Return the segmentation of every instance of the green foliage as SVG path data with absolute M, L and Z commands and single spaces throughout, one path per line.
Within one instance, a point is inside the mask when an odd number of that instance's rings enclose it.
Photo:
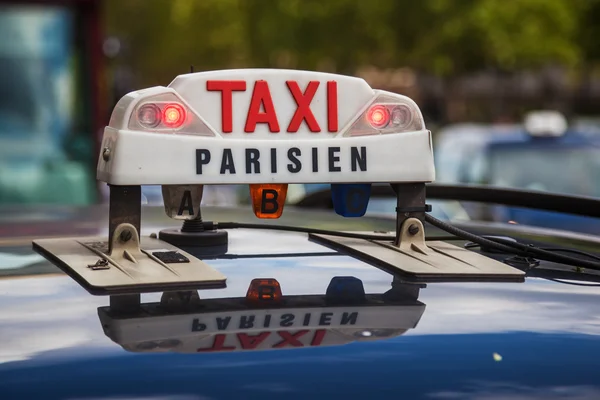
M 177 73 L 186 73 L 192 63 L 197 70 L 245 67 L 293 68 L 351 73 L 364 66 L 371 65 L 384 68 L 406 66 L 446 76 L 487 68 L 496 68 L 507 71 L 553 63 L 571 66 L 587 61 L 581 57 L 598 57 L 599 52 L 594 39 L 598 37 L 597 21 L 600 8 L 598 0 L 423 0 L 415 1 L 373 0 L 108 0 L 106 5 L 107 33 L 120 37 L 128 46 L 128 50 L 121 60 L 140 72 L 140 84 L 167 84 Z
M 584 1 L 582 8 L 582 16 L 580 23 L 579 34 L 579 38 L 583 51 L 583 56 L 585 60 L 597 63 L 600 63 L 600 24 L 598 23 L 600 20 L 600 0 L 581 0 Z

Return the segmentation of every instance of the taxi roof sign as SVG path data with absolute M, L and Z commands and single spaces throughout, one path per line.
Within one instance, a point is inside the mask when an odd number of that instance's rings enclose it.
M 347 217 L 359 217 L 365 213 L 372 183 L 389 183 L 396 194 L 396 233 L 394 242 L 374 244 L 363 238 L 352 241 L 312 234 L 311 239 L 384 269 L 395 269 L 421 281 L 447 279 L 482 279 L 480 268 L 472 268 L 471 264 L 484 264 L 489 271 L 483 278 L 518 281 L 525 279 L 521 271 L 455 246 L 426 246 L 422 221 L 430 208 L 425 202 L 425 183 L 435 179 L 431 135 L 426 129 L 418 106 L 406 96 L 373 89 L 362 79 L 319 72 L 262 69 L 203 72 L 179 76 L 167 87 L 155 87 L 129 93 L 119 101 L 104 132 L 97 172 L 98 179 L 110 185 L 108 238 L 74 238 L 34 240 L 34 248 L 69 274 L 92 293 L 120 295 L 138 291 L 184 290 L 225 285 L 226 277 L 200 259 L 227 253 L 228 235 L 224 229 L 206 229 L 199 210 L 203 184 L 250 184 L 255 215 L 260 218 L 277 218 L 282 214 L 288 183 L 331 183 L 336 212 Z M 141 185 L 162 185 L 167 216 L 185 221 L 180 229 L 163 229 L 157 236 L 141 241 Z M 116 301 L 127 309 L 130 300 Z M 196 268 L 180 267 L 182 260 Z M 449 265 L 443 272 L 438 265 Z
M 114 185 L 312 183 L 429 182 L 434 180 L 434 168 L 430 132 L 426 130 L 419 107 L 406 96 L 372 89 L 363 79 L 320 72 L 266 69 L 245 69 L 192 73 L 179 76 L 167 87 L 154 87 L 130 93 L 119 101 L 105 130 L 97 170 L 98 179 Z

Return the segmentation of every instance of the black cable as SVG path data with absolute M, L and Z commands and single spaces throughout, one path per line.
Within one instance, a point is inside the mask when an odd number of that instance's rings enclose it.
M 221 259 L 238 259 L 269 258 L 287 258 L 310 257 L 337 256 L 344 255 L 337 252 L 332 251 L 330 252 L 323 252 L 301 253 L 286 253 L 264 254 L 233 254 L 229 253 L 220 255 L 218 258 Z
M 561 249 L 559 248 L 549 251 L 542 248 L 517 242 L 510 241 L 500 238 L 492 239 L 499 243 L 507 245 L 516 249 L 520 249 L 539 259 L 559 263 L 580 267 L 596 270 L 600 270 L 600 262 L 585 260 L 581 258 L 562 255 L 557 253 L 562 251 L 577 254 L 582 254 L 587 257 L 596 258 L 596 257 L 590 254 L 573 249 Z
M 570 285 L 585 287 L 600 287 L 600 284 L 588 284 L 575 282 L 571 282 L 553 278 L 542 277 L 544 279 L 558 283 Z
M 541 247 L 539 248 L 546 251 L 555 252 L 570 253 L 579 255 L 600 261 L 600 256 L 595 255 L 591 253 L 586 252 L 574 249 L 564 248 L 559 248 Z M 479 243 L 470 242 L 464 245 L 465 249 L 470 249 L 480 247 Z M 497 238 L 485 236 L 482 235 L 483 238 L 488 238 L 493 241 L 497 239 L 503 239 L 501 238 Z
M 280 225 L 254 224 L 249 223 L 221 222 L 217 223 L 213 223 L 214 229 L 235 229 L 239 228 L 248 229 L 256 229 L 273 230 L 295 232 L 315 234 L 320 234 L 332 236 L 370 240 L 395 240 L 395 236 L 391 235 L 386 235 L 364 234 L 311 228 L 300 227 L 296 226 Z M 450 236 L 432 236 L 425 239 L 429 241 L 434 240 L 456 240 L 461 238 Z
M 600 261 L 600 256 L 595 255 L 590 253 L 574 249 L 562 248 L 551 248 L 543 247 L 542 250 L 554 252 L 560 252 L 576 254 L 594 259 Z
M 509 246 L 491 239 L 488 239 L 472 233 L 465 231 L 438 219 L 429 214 L 425 214 L 425 220 L 432 225 L 455 236 L 462 238 L 486 247 L 492 248 L 511 254 L 515 254 L 515 248 Z M 522 254 L 522 251 L 518 252 Z
M 499 238 L 489 239 L 464 231 L 434 217 L 429 214 L 425 214 L 425 220 L 430 224 L 451 234 L 481 245 L 499 250 L 511 254 L 516 254 L 524 256 L 533 256 L 541 260 L 582 267 L 594 270 L 600 270 L 600 263 L 573 257 L 562 255 L 552 251 L 548 251 L 537 247 Z

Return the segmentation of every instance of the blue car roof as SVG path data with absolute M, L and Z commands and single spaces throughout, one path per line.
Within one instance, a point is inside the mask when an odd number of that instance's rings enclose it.
M 585 135 L 573 130 L 568 130 L 564 135 L 557 137 L 536 137 L 529 134 L 524 130 L 518 130 L 508 133 L 497 133 L 493 132 L 487 146 L 504 145 L 502 146 L 513 145 L 519 145 L 531 143 L 537 146 L 554 146 L 558 145 L 563 146 L 585 146 L 591 144 L 600 144 L 600 137 L 596 138 Z

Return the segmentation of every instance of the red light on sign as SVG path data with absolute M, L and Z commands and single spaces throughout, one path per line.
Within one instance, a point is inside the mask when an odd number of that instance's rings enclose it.
M 282 293 L 280 285 L 278 281 L 274 279 L 266 279 L 258 278 L 252 280 L 248 289 L 246 297 L 247 301 L 252 302 L 280 302 L 282 295 Z
M 385 106 L 377 105 L 370 108 L 367 114 L 368 121 L 373 127 L 378 129 L 383 128 L 389 124 L 390 118 L 390 114 L 388 110 Z
M 279 218 L 282 214 L 285 202 L 288 184 L 250 184 L 250 191 L 254 213 L 258 218 L 265 219 L 274 219 Z
M 163 112 L 163 123 L 170 128 L 177 128 L 181 126 L 185 120 L 186 114 L 185 110 L 180 104 L 172 103 L 174 104 L 169 104 L 164 107 Z

